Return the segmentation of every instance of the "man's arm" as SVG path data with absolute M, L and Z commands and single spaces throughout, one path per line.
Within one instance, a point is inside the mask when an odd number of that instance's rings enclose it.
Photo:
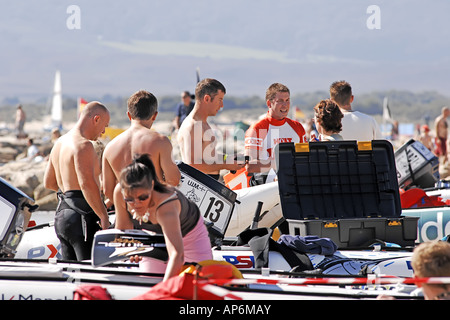
M 178 186 L 181 176 L 178 166 L 174 162 L 172 156 L 172 145 L 168 138 L 164 136 L 161 142 L 160 162 L 159 164 L 163 173 L 165 182 L 173 186 Z
M 205 127 L 202 127 L 201 136 L 193 128 L 188 136 L 184 136 L 182 140 L 183 142 L 183 148 L 187 164 L 207 174 L 217 172 L 223 169 L 228 170 L 234 170 L 236 171 L 242 168 L 246 164 L 242 163 L 238 163 L 234 161 L 231 164 L 229 159 L 226 163 L 223 158 L 219 159 L 215 153 L 213 140 L 214 138 L 213 131 L 208 127 L 205 134 Z M 209 155 L 211 156 L 206 161 L 204 157 Z M 197 133 L 197 135 L 193 134 Z
M 436 137 L 438 137 L 439 139 L 440 135 L 440 119 L 442 118 L 438 117 L 435 121 L 435 131 Z
M 114 201 L 116 217 L 115 224 L 115 228 L 122 230 L 129 229 L 133 229 L 133 223 L 130 215 L 127 210 L 127 207 L 122 194 L 120 184 L 116 184 L 113 191 L 114 197 L 113 196 Z
M 59 188 L 57 182 L 55 170 L 52 160 L 52 155 L 51 153 L 47 164 L 47 166 L 44 175 L 43 181 L 44 183 L 44 187 L 51 190 L 56 191 L 58 191 Z
M 259 153 L 257 149 L 246 149 L 245 152 L 245 156 L 249 159 L 246 165 L 246 169 L 248 173 L 254 173 L 267 172 L 272 168 L 276 169 L 275 168 L 275 161 L 271 158 L 269 158 L 265 160 L 260 160 L 259 157 Z
M 246 165 L 246 169 L 248 173 L 256 173 L 265 172 L 269 171 L 271 167 L 275 168 L 275 164 L 271 160 L 270 158 L 266 159 L 261 159 L 260 155 L 263 150 L 262 148 L 263 144 L 263 138 L 258 135 L 258 130 L 263 131 L 259 133 L 264 136 L 267 134 L 267 130 L 263 130 L 256 128 L 251 127 L 247 131 L 245 135 L 245 144 L 244 155 L 248 158 L 248 162 Z
M 75 152 L 74 160 L 74 164 L 80 188 L 87 202 L 100 219 L 102 228 L 105 229 L 109 227 L 109 221 L 106 209 L 101 197 L 100 189 L 95 176 L 94 164 L 98 161 L 98 157 L 91 142 L 89 141 L 85 141 L 79 146 Z
M 114 188 L 117 182 L 114 171 L 113 171 L 107 158 L 106 154 L 105 152 L 102 158 L 102 180 L 103 192 L 107 198 L 111 201 L 113 201 L 114 193 Z

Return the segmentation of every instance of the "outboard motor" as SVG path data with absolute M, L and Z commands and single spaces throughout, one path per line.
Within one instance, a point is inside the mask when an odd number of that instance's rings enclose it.
M 0 177 L 0 257 L 14 257 L 16 249 L 19 244 L 25 230 L 26 230 L 32 212 L 36 210 L 38 206 L 34 204 L 34 200 L 18 189 L 13 186 Z

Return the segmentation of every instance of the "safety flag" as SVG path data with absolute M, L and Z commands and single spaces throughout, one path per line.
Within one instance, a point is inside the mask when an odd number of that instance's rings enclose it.
M 303 119 L 305 118 L 305 114 L 303 113 L 301 109 L 296 106 L 295 109 L 295 113 L 294 118 L 297 119 Z
M 79 97 L 77 102 L 78 106 L 77 108 L 78 110 L 78 117 L 80 116 L 81 112 L 88 102 L 82 98 L 80 97 Z

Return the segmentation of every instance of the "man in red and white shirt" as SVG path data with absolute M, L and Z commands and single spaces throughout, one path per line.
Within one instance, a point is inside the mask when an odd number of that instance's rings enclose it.
M 286 142 L 300 143 L 307 142 L 306 132 L 303 126 L 297 121 L 288 118 L 290 107 L 290 91 L 285 85 L 278 83 L 274 83 L 266 90 L 266 102 L 268 107 L 268 111 L 265 117 L 250 127 L 245 134 L 245 155 L 249 157 L 249 161 L 246 167 L 248 173 L 268 172 L 271 168 L 276 169 L 273 151 L 275 146 L 279 143 Z

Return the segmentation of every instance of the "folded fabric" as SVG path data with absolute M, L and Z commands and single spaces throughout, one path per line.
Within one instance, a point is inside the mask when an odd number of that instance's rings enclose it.
M 316 236 L 303 236 L 281 235 L 277 242 L 283 244 L 292 249 L 299 252 L 304 253 L 312 253 L 324 255 L 331 255 L 336 252 L 337 246 L 331 239 L 327 238 L 320 238 Z

